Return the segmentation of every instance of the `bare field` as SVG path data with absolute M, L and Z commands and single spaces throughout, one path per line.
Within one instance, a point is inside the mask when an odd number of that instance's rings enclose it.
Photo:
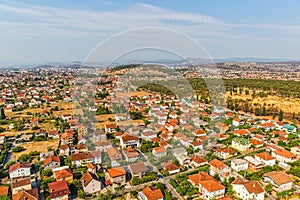
M 120 97 L 125 96 L 127 97 L 134 96 L 140 97 L 152 95 L 154 94 L 144 91 L 137 91 L 133 92 L 116 92 L 116 96 Z
M 123 126 L 138 125 L 144 125 L 144 124 L 143 120 L 126 120 L 128 121 L 123 121 L 113 122 L 115 123 L 119 126 L 125 125 Z M 105 125 L 105 124 L 109 123 L 113 123 L 112 122 L 104 121 L 106 122 L 102 122 L 100 123 L 94 124 L 95 127 L 104 129 Z
M 291 113 L 295 112 L 296 113 L 300 113 L 300 99 L 292 98 L 284 98 L 276 96 L 270 96 L 262 98 L 260 97 L 256 97 L 252 102 L 253 104 L 256 103 L 263 105 L 262 104 L 266 103 L 267 107 L 269 105 L 274 105 L 274 107 L 278 107 L 278 108 L 283 110 L 286 113 Z M 231 97 L 230 92 L 227 92 L 226 95 L 227 98 L 230 97 L 233 99 L 241 99 L 243 100 L 252 99 L 251 95 L 247 95 L 243 94 L 242 95 L 236 94 L 238 95 L 233 94 Z
M 49 147 L 53 148 L 54 149 L 58 149 L 59 139 L 55 139 L 57 140 L 52 140 L 37 142 L 31 142 L 24 144 L 22 144 L 18 145 L 21 146 L 25 148 L 27 150 L 17 153 L 13 153 L 13 156 L 17 159 L 20 155 L 25 154 L 27 154 L 32 151 L 47 152 Z

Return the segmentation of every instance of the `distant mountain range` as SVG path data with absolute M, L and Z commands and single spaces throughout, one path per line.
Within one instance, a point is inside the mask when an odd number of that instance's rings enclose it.
M 131 64 L 143 64 L 147 63 L 150 64 L 150 63 L 170 65 L 175 65 L 194 64 L 192 65 L 201 64 L 221 63 L 230 62 L 257 62 L 266 63 L 279 62 L 283 63 L 288 62 L 288 63 L 293 62 L 300 62 L 300 59 L 299 61 L 290 59 L 270 58 L 259 58 L 239 57 L 233 57 L 229 58 L 221 58 L 210 60 L 211 59 L 193 58 L 188 58 L 187 60 L 173 59 L 167 59 L 147 60 L 128 60 L 130 59 L 122 60 L 118 60 L 118 62 L 113 63 L 114 66 L 118 65 Z M 19 63 L 21 62 L 17 62 L 14 64 L 9 64 L 4 61 L 0 61 L 0 68 L 28 68 L 45 66 L 50 67 L 48 66 L 79 65 L 82 63 L 80 61 L 64 62 L 49 62 L 41 63 L 23 64 Z M 106 62 L 99 63 L 93 62 L 95 63 L 85 63 L 86 65 L 93 66 L 106 66 L 110 63 Z

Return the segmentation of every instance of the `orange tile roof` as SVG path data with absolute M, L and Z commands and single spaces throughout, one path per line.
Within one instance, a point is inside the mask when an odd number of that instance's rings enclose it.
M 265 192 L 263 188 L 259 183 L 258 181 L 251 181 L 247 182 L 243 184 L 244 186 L 251 195 L 251 193 L 258 194 Z
M 164 168 L 169 171 L 177 170 L 181 168 L 179 167 L 172 162 L 170 162 L 165 164 L 164 163 Z
M 276 184 L 281 185 L 287 183 L 294 181 L 293 180 L 289 175 L 284 172 L 278 171 L 274 171 L 266 173 L 262 176 L 270 177 Z
M 65 179 L 65 178 L 73 176 L 73 174 L 70 168 L 65 169 L 59 170 L 54 172 L 54 177 L 55 175 L 56 180 Z
M 235 133 L 239 135 L 244 135 L 248 134 L 248 131 L 244 129 L 239 129 L 241 130 L 234 130 L 234 134 Z
M 254 156 L 256 156 L 264 160 L 273 160 L 276 158 L 270 155 L 270 154 L 266 152 L 261 152 L 263 153 L 259 153 Z
M 208 161 L 204 158 L 198 156 L 194 156 L 190 159 L 193 161 L 199 164 L 199 163 L 203 163 Z
M 159 153 L 163 153 L 167 152 L 166 148 L 164 147 L 156 147 L 155 146 L 154 151 L 157 155 Z
M 48 163 L 55 162 L 60 163 L 60 158 L 57 156 L 51 156 L 47 157 L 44 161 L 44 166 L 50 164 Z
M 250 139 L 250 141 L 253 145 L 257 146 L 255 145 L 260 145 L 264 144 L 264 143 L 256 139 Z
M 120 167 L 111 168 L 107 170 L 109 175 L 111 176 L 109 177 L 113 177 L 112 178 L 126 175 L 126 171 L 125 171 L 124 167 L 120 166 Z
M 147 197 L 148 200 L 158 200 L 164 198 L 164 197 L 160 189 L 152 189 L 148 186 L 142 190 L 143 194 Z
M 84 186 L 85 188 L 92 180 L 96 180 L 99 181 L 98 177 L 94 174 L 90 172 L 86 172 L 81 178 L 82 179 L 80 179 L 82 183 Z
M 38 189 L 36 188 L 29 190 L 22 190 L 17 193 L 13 195 L 13 200 L 20 200 L 24 199 L 29 200 L 38 200 Z
M 297 158 L 297 156 L 289 151 L 288 151 L 284 149 L 279 149 L 281 150 L 275 150 L 274 153 L 283 157 L 289 158 L 294 159 L 292 158 Z
M 209 192 L 213 192 L 225 189 L 226 188 L 215 180 L 206 180 L 204 181 L 200 181 L 199 184 L 203 187 Z
M 13 171 L 20 168 L 30 168 L 31 164 L 30 166 L 30 163 L 26 162 L 20 162 L 16 163 L 10 166 L 9 168 L 9 172 Z
M 204 172 L 200 172 L 197 174 L 195 174 L 188 176 L 188 179 L 193 182 L 195 186 L 198 186 L 201 180 L 202 181 L 209 180 L 213 180 L 215 179 L 206 173 Z
M 216 159 L 213 159 L 209 164 L 214 167 L 217 168 L 223 168 L 227 167 L 227 165 L 220 161 Z
M 9 188 L 9 186 L 0 186 L 0 196 L 4 196 L 2 195 L 7 196 L 8 196 Z

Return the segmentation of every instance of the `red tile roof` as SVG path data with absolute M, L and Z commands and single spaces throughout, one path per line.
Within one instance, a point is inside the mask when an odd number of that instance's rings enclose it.
M 126 171 L 125 171 L 124 167 L 120 166 L 120 167 L 111 168 L 107 170 L 110 177 L 114 178 L 115 177 L 122 176 L 126 175 Z
M 158 200 L 164 198 L 164 197 L 160 189 L 152 189 L 148 186 L 142 190 L 143 194 L 147 197 L 148 200 Z

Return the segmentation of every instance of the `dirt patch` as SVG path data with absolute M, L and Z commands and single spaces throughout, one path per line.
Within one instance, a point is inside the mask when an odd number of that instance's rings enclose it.
M 14 158 L 18 159 L 19 156 L 23 154 L 27 154 L 32 151 L 47 152 L 50 147 L 54 149 L 58 149 L 59 139 L 55 139 L 57 140 L 52 140 L 37 142 L 30 142 L 25 144 L 21 144 L 18 146 L 21 146 L 25 148 L 27 150 L 17 153 L 13 153 Z

